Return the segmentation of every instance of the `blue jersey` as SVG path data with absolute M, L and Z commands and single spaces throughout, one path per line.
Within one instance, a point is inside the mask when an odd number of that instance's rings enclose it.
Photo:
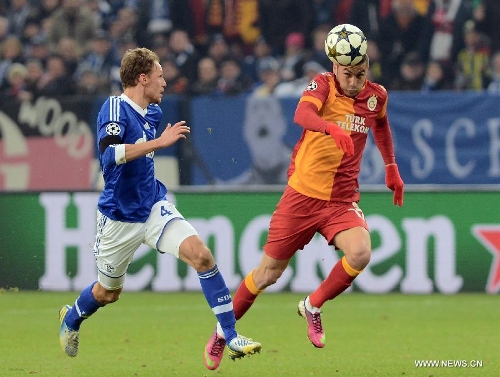
M 126 222 L 145 222 L 149 216 L 151 209 L 156 202 L 164 198 L 167 191 L 166 187 L 156 179 L 153 158 L 154 152 L 129 162 L 125 162 L 125 144 L 136 144 L 154 139 L 162 116 L 161 108 L 155 104 L 151 104 L 144 110 L 123 94 L 119 96 L 110 96 L 102 106 L 97 119 L 97 146 L 99 153 L 99 160 L 104 179 L 104 187 L 98 202 L 98 207 L 101 213 L 114 220 Z M 101 142 L 104 138 L 117 142 L 101 150 Z

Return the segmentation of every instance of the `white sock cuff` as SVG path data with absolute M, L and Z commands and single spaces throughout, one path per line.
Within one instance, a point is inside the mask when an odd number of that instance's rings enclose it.
M 216 329 L 217 335 L 220 337 L 225 339 L 225 336 L 222 328 L 219 322 L 217 322 Z
M 311 305 L 309 298 L 309 296 L 307 296 L 307 298 L 305 300 L 305 305 L 308 311 L 312 312 L 310 313 L 315 313 L 320 312 L 320 309 Z

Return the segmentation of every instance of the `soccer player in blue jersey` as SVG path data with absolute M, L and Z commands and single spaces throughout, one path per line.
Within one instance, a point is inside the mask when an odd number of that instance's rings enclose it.
M 120 76 L 124 92 L 119 96 L 110 96 L 102 106 L 97 118 L 97 146 L 104 179 L 104 187 L 98 202 L 97 227 L 94 249 L 98 279 L 83 290 L 72 306 L 66 305 L 59 309 L 61 346 L 68 356 L 75 357 L 78 352 L 80 326 L 82 322 L 102 307 L 118 300 L 124 284 L 126 272 L 135 252 L 142 243 L 146 244 L 160 252 L 171 254 L 193 267 L 198 273 L 202 290 L 207 301 L 224 331 L 229 355 L 232 360 L 261 351 L 261 344 L 238 334 L 235 329 L 236 322 L 230 293 L 210 251 L 189 222 L 185 220 L 175 206 L 166 199 L 167 188 L 155 176 L 153 157 L 156 150 L 169 147 L 189 133 L 191 129 L 182 121 L 168 125 L 158 138 L 156 134 L 162 114 L 159 104 L 166 86 L 158 56 L 147 48 L 137 48 L 126 51 L 121 62 Z M 211 359 L 204 354 L 205 365 L 211 369 Z

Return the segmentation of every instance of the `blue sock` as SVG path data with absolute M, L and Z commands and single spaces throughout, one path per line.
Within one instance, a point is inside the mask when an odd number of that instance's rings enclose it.
M 219 323 L 223 329 L 225 338 L 227 343 L 237 336 L 235 328 L 236 319 L 234 314 L 231 296 L 229 290 L 226 285 L 222 275 L 219 271 L 217 265 L 205 272 L 198 274 L 203 292 L 207 301 L 217 318 Z
M 66 324 L 70 329 L 78 331 L 82 322 L 99 309 L 102 305 L 97 302 L 92 293 L 92 289 L 96 281 L 82 291 L 80 295 L 77 299 L 72 307 L 66 315 L 65 320 Z

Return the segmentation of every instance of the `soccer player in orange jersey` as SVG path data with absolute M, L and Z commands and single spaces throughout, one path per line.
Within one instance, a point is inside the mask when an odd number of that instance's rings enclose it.
M 333 299 L 348 288 L 369 262 L 371 253 L 371 242 L 367 224 L 361 209 L 357 204 L 360 198 L 358 179 L 363 151 L 370 128 L 385 163 L 387 187 L 394 192 L 393 203 L 399 206 L 403 205 L 403 183 L 396 164 L 392 136 L 387 116 L 387 93 L 384 87 L 367 80 L 370 59 L 365 55 L 360 63 L 354 66 L 344 66 L 334 63 L 332 72 L 317 74 L 304 91 L 296 109 L 294 121 L 304 129 L 294 149 L 288 173 L 288 184 L 271 218 L 269 232 L 260 264 L 245 277 L 234 295 L 233 302 L 236 319 L 241 318 L 252 305 L 259 294 L 279 279 L 293 255 L 311 241 L 317 231 L 329 242 L 345 254 L 333 267 L 330 273 L 316 290 L 299 302 L 298 313 L 306 319 L 309 339 L 315 347 L 321 348 L 325 346 L 325 336 L 321 322 L 320 309 L 325 302 Z M 223 333 L 218 324 L 205 348 L 205 355 L 209 355 L 214 370 L 218 365 L 224 348 Z

